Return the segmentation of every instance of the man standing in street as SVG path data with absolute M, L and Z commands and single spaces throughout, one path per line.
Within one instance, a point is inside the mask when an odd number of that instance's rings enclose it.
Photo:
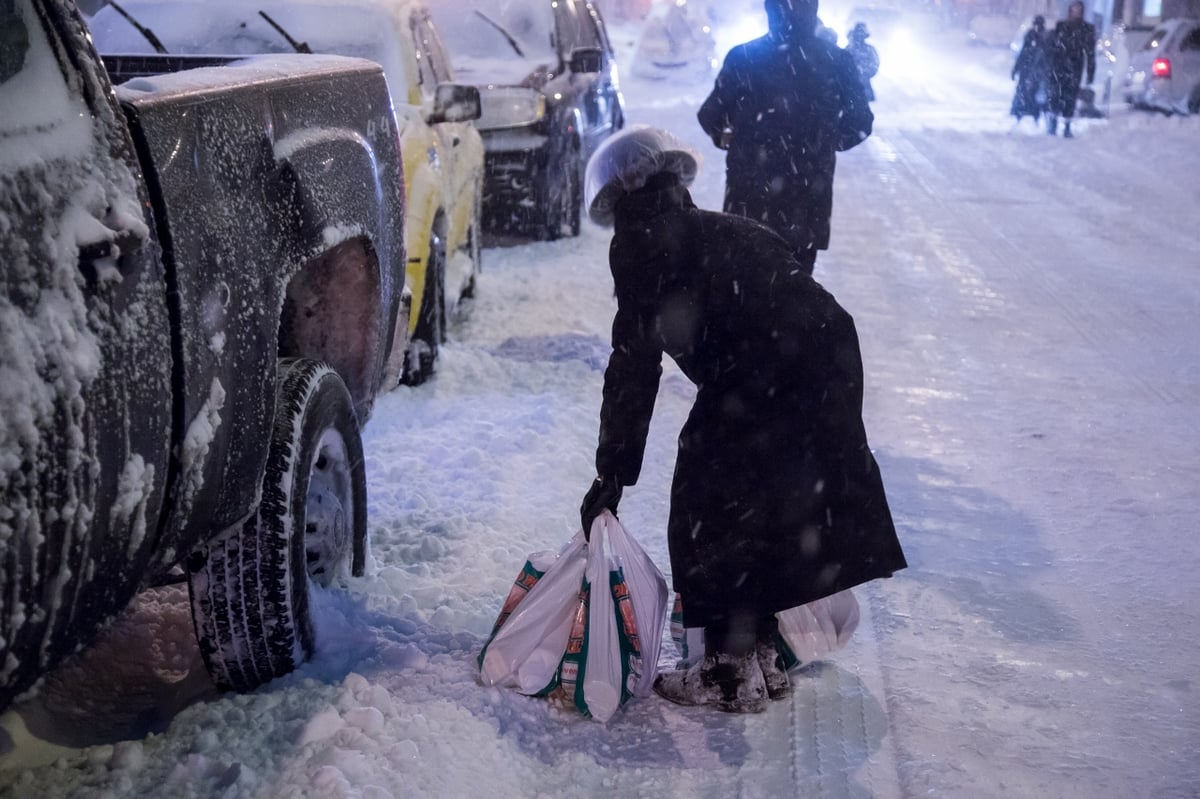
M 1095 67 L 1096 31 L 1094 26 L 1084 21 L 1084 3 L 1078 0 L 1069 5 L 1067 19 L 1058 21 L 1050 38 L 1049 54 L 1052 63 L 1048 83 L 1049 106 L 1048 111 L 1048 135 L 1056 135 L 1059 115 L 1064 119 L 1063 137 L 1072 138 L 1071 121 L 1075 112 L 1085 65 L 1086 69 L 1086 83 L 1090 85 L 1094 79 Z
M 870 79 L 877 74 L 880 64 L 878 53 L 875 47 L 867 43 L 869 32 L 867 25 L 862 22 L 857 22 L 848 36 L 849 42 L 844 49 L 852 56 L 859 71 L 867 99 L 870 103 L 876 99 Z
M 857 145 L 871 134 L 873 119 L 854 60 L 848 53 L 816 36 L 818 0 L 765 0 L 769 34 L 731 49 L 711 91 L 698 114 L 699 123 L 717 147 L 727 150 L 724 211 L 767 224 L 788 242 L 810 275 L 819 249 L 828 249 L 836 153 Z

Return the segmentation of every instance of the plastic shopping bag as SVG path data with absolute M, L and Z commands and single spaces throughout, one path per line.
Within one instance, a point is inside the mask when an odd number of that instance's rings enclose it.
M 777 613 L 780 637 L 779 650 L 787 669 L 819 660 L 841 649 L 848 643 L 859 622 L 860 614 L 858 602 L 851 590 L 847 589 L 809 603 Z M 703 628 L 684 628 L 682 621 L 682 598 L 676 593 L 671 619 L 671 635 L 680 656 L 679 667 L 687 667 L 704 656 Z
M 528 695 L 543 695 L 558 686 L 558 672 L 566 646 L 587 560 L 588 549 L 581 530 L 550 563 L 544 552 L 531 555 L 509 594 L 492 634 L 479 657 L 481 679 L 484 684 L 508 687 Z
M 619 620 L 613 589 L 623 592 L 623 576 L 614 569 L 615 563 L 609 553 L 607 529 L 603 521 L 598 518 L 592 528 L 587 557 L 587 565 L 572 619 L 571 629 L 560 672 L 562 689 L 581 712 L 603 722 L 607 721 L 631 695 L 627 685 L 631 664 L 640 657 L 635 633 L 632 640 Z
M 860 616 L 859 605 L 853 593 L 848 589 L 803 605 L 782 611 L 776 614 L 783 643 L 780 649 L 786 667 L 790 668 L 819 660 L 831 653 L 841 649 L 847 644 L 858 625 Z
M 661 573 L 636 542 L 610 513 L 604 512 L 593 524 L 588 551 L 588 562 L 561 671 L 561 684 L 580 712 L 605 722 L 632 697 L 647 695 L 653 682 L 666 614 L 666 583 Z
M 636 668 L 637 676 L 629 687 L 634 696 L 645 697 L 651 693 L 662 643 L 662 633 L 667 617 L 668 590 L 665 577 L 636 541 L 612 515 L 606 511 L 600 515 L 607 528 L 612 555 L 624 582 L 613 586 L 620 618 L 629 635 L 636 635 L 640 658 Z M 622 593 L 619 589 L 619 584 L 626 588 Z

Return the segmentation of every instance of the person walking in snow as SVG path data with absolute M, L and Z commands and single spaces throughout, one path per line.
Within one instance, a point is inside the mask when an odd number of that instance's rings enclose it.
M 1084 3 L 1078 0 L 1069 5 L 1067 19 L 1058 22 L 1049 38 L 1050 72 L 1048 80 L 1048 134 L 1056 135 L 1058 117 L 1062 116 L 1064 124 L 1063 137 L 1072 138 L 1071 121 L 1075 113 L 1081 82 L 1086 70 L 1086 84 L 1090 85 L 1094 81 L 1095 67 L 1096 31 L 1094 26 L 1084 20 Z
M 867 24 L 860 22 L 855 24 L 848 37 L 848 44 L 845 49 L 852 57 L 858 70 L 866 98 L 870 102 L 876 100 L 871 81 L 878 71 L 880 62 L 877 49 L 865 41 L 870 36 Z
M 1045 18 L 1040 14 L 1033 18 L 1032 26 L 1025 34 L 1021 49 L 1014 63 L 1011 76 L 1017 83 L 1010 111 L 1019 123 L 1024 115 L 1030 115 L 1037 122 L 1043 110 L 1048 68 L 1047 39 L 1045 28 Z
M 596 151 L 586 170 L 585 201 L 591 220 L 614 229 L 609 255 L 617 302 L 610 359 L 605 372 L 594 480 L 580 507 L 584 532 L 605 508 L 615 513 L 625 488 L 638 481 L 665 352 L 698 388 L 694 404 L 679 437 L 667 529 L 673 583 L 682 600 L 684 626 L 704 628 L 705 657 L 691 667 L 659 675 L 654 690 L 669 700 L 686 705 L 713 705 L 727 712 L 758 712 L 791 690 L 778 650 L 776 614 L 906 567 L 876 463 L 869 448 L 862 417 L 863 369 L 853 318 L 808 273 L 791 244 L 764 225 L 742 217 L 697 209 L 687 189 L 698 171 L 697 156 L 667 131 L 637 126 L 611 137 Z
M 709 95 L 698 112 L 699 124 L 718 148 L 727 149 L 724 211 L 765 223 L 788 241 L 806 273 L 812 274 L 818 249 L 828 249 L 836 153 L 854 147 L 872 132 L 873 118 L 853 58 L 841 48 L 816 36 L 817 0 L 765 0 L 769 34 L 731 49 Z

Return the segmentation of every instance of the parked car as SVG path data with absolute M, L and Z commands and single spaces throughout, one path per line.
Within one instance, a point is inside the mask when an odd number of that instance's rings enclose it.
M 1127 102 L 1136 107 L 1160 110 L 1167 113 L 1200 114 L 1200 18 L 1175 18 L 1162 22 L 1140 48 L 1132 52 L 1124 83 L 1124 95 Z
M 484 227 L 491 232 L 514 233 L 548 240 L 580 233 L 583 168 L 600 142 L 624 125 L 623 99 L 620 93 L 616 60 L 600 13 L 593 3 L 580 0 L 439 0 L 433 8 L 462 79 L 479 87 L 484 112 L 478 122 L 485 148 Z
M 366 60 L 293 55 L 223 64 L 222 59 L 151 55 L 100 62 L 73 0 L 8 0 L 0 9 L 0 363 L 0 638 L 0 709 L 90 639 L 144 587 L 186 573 L 199 648 L 215 681 L 227 688 L 251 689 L 290 670 L 313 650 L 309 583 L 332 585 L 363 570 L 366 551 L 366 493 L 360 432 L 382 385 L 391 349 L 406 348 L 404 192 L 397 131 L 382 70 Z
M 408 282 L 415 296 L 407 361 L 393 365 L 393 373 L 410 383 L 420 383 L 433 374 L 439 345 L 445 340 L 446 323 L 461 298 L 471 293 L 480 264 L 483 143 L 471 120 L 479 116 L 478 90 L 455 82 L 455 74 L 435 24 L 424 2 L 417 0 L 124 0 L 120 5 L 144 27 L 151 29 L 170 53 L 211 54 L 285 53 L 301 47 L 312 52 L 364 57 L 382 64 L 388 80 L 404 153 L 408 212 L 404 233 L 409 257 Z M 90 23 L 98 49 L 103 53 L 151 52 L 149 42 L 113 7 L 98 11 Z

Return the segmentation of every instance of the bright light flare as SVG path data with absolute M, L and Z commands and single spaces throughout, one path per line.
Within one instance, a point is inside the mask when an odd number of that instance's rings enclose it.
M 936 68 L 929 56 L 929 48 L 921 46 L 910 30 L 900 28 L 892 32 L 886 39 L 876 43 L 880 57 L 880 73 L 891 79 L 902 82 L 913 81 L 922 81 L 934 76 Z
M 716 49 L 720 60 L 723 60 L 724 54 L 735 46 L 763 36 L 769 31 L 765 13 L 745 13 L 738 16 L 727 24 L 719 25 L 715 32 Z

